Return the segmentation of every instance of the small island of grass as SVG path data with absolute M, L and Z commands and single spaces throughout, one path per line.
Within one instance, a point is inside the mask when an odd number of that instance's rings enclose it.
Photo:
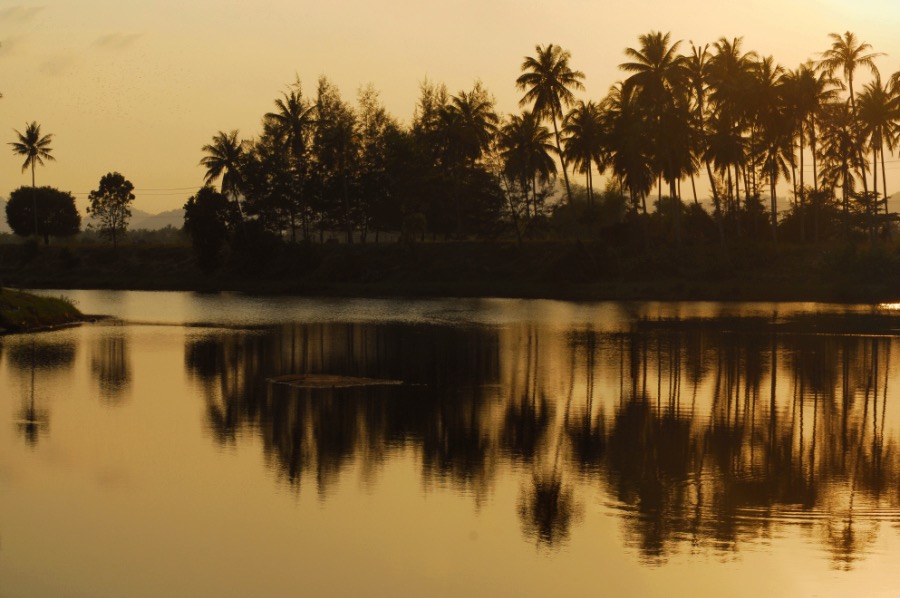
M 0 334 L 36 330 L 70 324 L 83 320 L 83 314 L 66 298 L 43 297 L 9 289 L 0 288 Z

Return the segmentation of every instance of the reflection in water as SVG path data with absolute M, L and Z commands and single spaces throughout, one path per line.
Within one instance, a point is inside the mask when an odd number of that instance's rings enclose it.
M 27 341 L 22 337 L 8 347 L 9 364 L 22 380 L 24 388 L 20 407 L 16 413 L 15 421 L 17 429 L 29 446 L 36 446 L 40 438 L 49 432 L 49 410 L 39 405 L 37 401 L 38 389 L 41 379 L 54 373 L 71 369 L 74 363 L 76 351 L 73 342 L 52 341 L 39 337 L 33 336 Z
M 121 401 L 130 383 L 131 375 L 131 367 L 126 336 L 122 333 L 113 333 L 103 336 L 96 340 L 91 348 L 91 371 L 98 384 L 101 398 L 106 402 L 114 404 Z
M 525 536 L 546 547 L 564 543 L 578 524 L 583 488 L 601 488 L 618 513 L 627 543 L 648 563 L 662 562 L 681 550 L 729 554 L 745 543 L 776 536 L 782 526 L 794 525 L 827 551 L 835 567 L 851 568 L 895 519 L 900 500 L 900 475 L 895 448 L 897 429 L 887 411 L 892 364 L 890 337 L 841 334 L 808 334 L 801 321 L 777 325 L 763 318 L 728 320 L 639 322 L 626 332 L 600 332 L 587 325 L 565 331 L 532 324 L 461 327 L 327 323 L 289 326 L 253 332 L 217 331 L 189 335 L 184 359 L 206 402 L 208 426 L 217 443 L 231 444 L 250 432 L 262 437 L 267 460 L 279 476 L 298 491 L 310 481 L 323 498 L 350 464 L 360 465 L 367 481 L 373 484 L 385 459 L 411 449 L 417 457 L 424 486 L 448 484 L 481 504 L 501 471 L 522 476 L 517 510 Z M 302 390 L 266 382 L 269 377 L 297 373 L 318 373 L 404 380 L 405 386 Z

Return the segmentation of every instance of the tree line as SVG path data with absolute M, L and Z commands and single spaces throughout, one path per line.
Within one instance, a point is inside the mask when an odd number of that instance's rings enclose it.
M 893 152 L 900 137 L 900 72 L 883 79 L 874 61 L 882 56 L 852 33 L 829 34 L 830 46 L 793 70 L 744 47 L 740 37 L 703 45 L 672 40 L 671 34 L 652 31 L 624 50 L 623 77 L 599 100 L 577 100 L 575 93 L 584 90 L 585 74 L 573 67 L 570 53 L 557 45 L 536 46 L 534 54 L 524 58 L 515 85 L 521 93 L 519 114 L 500 115 L 490 92 L 479 82 L 452 95 L 442 83 L 422 82 L 411 123 L 407 126 L 388 113 L 372 85 L 360 89 L 355 102 L 347 101 L 326 77 L 319 78 L 314 94 L 305 94 L 298 78 L 262 117 L 262 132 L 247 140 L 236 130 L 219 132 L 202 148 L 206 187 L 187 201 L 185 225 L 205 263 L 215 264 L 224 244 L 261 243 L 267 238 L 322 241 L 338 232 L 349 242 L 364 242 L 388 231 L 408 241 L 426 238 L 526 238 L 602 236 L 650 241 L 658 237 L 681 245 L 684 239 L 713 242 L 747 238 L 805 242 L 890 236 L 893 217 L 887 202 L 886 155 Z M 33 122 L 12 146 L 32 171 L 31 206 L 9 220 L 17 234 L 55 235 L 47 217 L 40 219 L 33 167 L 50 158 L 49 137 Z M 698 177 L 710 191 L 709 210 L 700 203 L 697 192 Z M 113 242 L 123 229 L 114 214 L 112 226 L 103 226 Z M 787 187 L 788 208 L 779 211 L 778 190 Z M 605 179 L 602 192 L 595 192 L 595 172 Z M 857 84 L 862 69 L 872 76 L 862 88 Z M 575 186 L 569 175 L 584 177 L 584 187 Z M 681 187 L 689 185 L 693 201 L 686 201 Z

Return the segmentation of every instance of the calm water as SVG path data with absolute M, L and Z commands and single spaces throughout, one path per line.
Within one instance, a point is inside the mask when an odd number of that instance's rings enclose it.
M 597 596 L 890 596 L 900 587 L 900 362 L 900 310 L 811 304 L 599 303 L 499 300 L 333 300 L 160 293 L 67 291 L 85 312 L 111 314 L 120 318 L 61 331 L 0 338 L 0 596 Z M 325 374 L 403 381 L 403 385 L 311 389 L 279 384 L 272 379 L 293 374 Z

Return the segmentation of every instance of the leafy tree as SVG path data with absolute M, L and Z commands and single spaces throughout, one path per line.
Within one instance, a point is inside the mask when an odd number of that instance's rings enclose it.
M 49 244 L 49 236 L 60 237 L 71 236 L 80 232 L 81 218 L 75 204 L 75 198 L 71 193 L 45 186 L 38 188 L 20 187 L 12 192 L 6 206 L 7 222 L 15 234 L 24 237 L 34 235 L 38 229 L 43 236 L 45 244 Z M 34 213 L 35 204 L 38 212 Z M 35 225 L 36 220 L 38 225 L 36 230 Z
M 56 159 L 51 154 L 50 144 L 52 139 L 52 134 L 41 135 L 40 126 L 35 121 L 26 126 L 25 134 L 14 130 L 18 137 L 18 141 L 10 143 L 15 155 L 26 156 L 22 168 L 23 172 L 30 167 L 32 176 L 32 189 L 35 189 L 35 164 L 44 166 L 44 160 L 52 161 Z M 37 196 L 35 191 L 32 198 L 33 202 L 34 228 L 36 233 L 39 224 L 37 218 L 38 212 L 36 204 Z
M 221 264 L 221 252 L 239 217 L 234 204 L 223 194 L 208 186 L 204 186 L 194 196 L 190 197 L 184 206 L 185 214 L 184 229 L 190 235 L 200 268 L 205 271 L 211 271 Z
M 134 185 L 118 172 L 111 172 L 101 178 L 98 189 L 91 191 L 89 195 L 90 204 L 86 211 L 96 221 L 101 234 L 113 241 L 114 247 L 117 247 L 118 237 L 126 231 L 128 222 L 131 216 L 130 204 L 136 198 L 133 193 Z
M 320 209 L 333 224 L 341 226 L 345 229 L 348 243 L 352 243 L 354 228 L 360 218 L 358 183 L 359 136 L 354 111 L 342 98 L 336 87 L 326 77 L 321 77 L 318 84 L 316 106 L 318 118 L 314 135 L 315 153 L 318 170 L 317 176 L 321 179 Z

